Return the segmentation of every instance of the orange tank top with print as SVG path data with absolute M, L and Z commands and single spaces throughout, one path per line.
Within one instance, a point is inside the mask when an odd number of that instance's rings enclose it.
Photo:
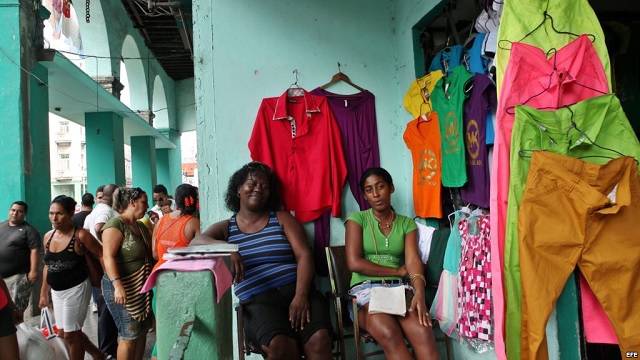
M 154 270 L 164 263 L 163 256 L 167 251 L 167 249 L 177 247 L 187 247 L 191 241 L 186 236 L 184 232 L 187 223 L 194 215 L 187 215 L 177 218 L 173 218 L 169 215 L 164 215 L 156 225 L 156 235 L 155 244 L 158 257 L 158 261 L 154 267 Z

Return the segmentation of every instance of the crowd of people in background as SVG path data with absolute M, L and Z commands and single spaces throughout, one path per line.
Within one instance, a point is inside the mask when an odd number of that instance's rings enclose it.
M 0 223 L 0 344 L 5 354 L 17 358 L 16 328 L 13 324 L 22 321 L 34 285 L 42 275 L 39 307 L 53 307 L 60 337 L 68 342 L 71 359 L 83 359 L 86 351 L 95 359 L 143 359 L 147 334 L 154 325 L 155 300 L 152 292 L 141 293 L 142 286 L 153 270 L 164 262 L 163 256 L 169 248 L 218 243 L 237 244 L 239 251 L 231 256 L 234 290 L 243 308 L 245 336 L 269 359 L 331 359 L 333 331 L 328 301 L 316 287 L 312 251 L 304 228 L 288 211 L 284 211 L 279 194 L 280 185 L 274 172 L 264 164 L 252 161 L 231 175 L 225 197 L 226 208 L 234 215 L 210 226 L 200 234 L 198 189 L 188 184 L 178 186 L 172 198 L 163 184 L 152 188 L 153 207 L 149 208 L 149 197 L 143 189 L 107 184 L 98 188 L 95 196 L 83 194 L 80 212 L 75 213 L 76 201 L 62 194 L 51 201 L 48 215 L 52 228 L 43 237 L 25 220 L 28 209 L 27 203 L 17 201 L 11 205 L 8 220 Z M 372 168 L 365 172 L 359 186 L 372 209 L 352 214 L 345 222 L 347 263 L 353 273 L 351 293 L 357 298 L 359 324 L 379 342 L 388 358 L 411 359 L 403 338 L 408 340 L 417 359 L 432 359 L 438 357 L 424 294 L 425 281 L 417 248 L 416 226 L 411 219 L 394 212 L 390 198 L 395 189 L 390 174 L 381 168 Z M 414 292 L 407 317 L 368 313 L 369 292 L 385 278 L 402 283 L 402 279 L 410 276 L 411 282 L 404 284 Z M 98 344 L 93 344 L 82 330 L 92 296 L 97 305 L 98 319 Z M 105 273 L 98 284 L 91 285 L 87 254 L 100 258 Z M 384 258 L 376 257 L 379 248 L 384 247 Z M 40 275 L 38 268 L 43 260 L 44 268 Z M 154 346 L 153 357 L 158 355 Z

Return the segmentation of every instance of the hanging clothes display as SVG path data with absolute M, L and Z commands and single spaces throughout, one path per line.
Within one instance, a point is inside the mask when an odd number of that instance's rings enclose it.
M 507 357 L 517 359 L 519 355 L 520 309 L 519 275 L 513 270 L 517 265 L 510 262 L 513 258 L 507 260 L 504 254 L 514 252 L 506 247 L 517 246 L 513 238 L 507 243 L 505 239 L 507 198 L 509 185 L 509 161 L 513 123 L 514 105 L 523 104 L 536 108 L 556 108 L 606 93 L 608 89 L 607 77 L 593 46 L 588 36 L 584 35 L 561 48 L 548 59 L 544 50 L 522 43 L 512 43 L 511 48 L 510 64 L 505 75 L 504 87 L 499 95 L 497 114 L 497 123 L 491 177 L 490 201 L 494 258 L 493 265 L 494 274 L 500 268 L 504 268 L 504 297 L 506 301 L 504 312 L 499 302 L 494 302 L 496 322 L 504 317 Z M 497 285 L 494 292 L 495 297 L 501 296 L 500 289 Z
M 579 159 L 544 151 L 534 151 L 518 220 L 523 298 L 522 309 L 522 336 L 521 353 L 523 359 L 548 359 L 545 327 L 557 298 L 569 276 L 577 265 L 607 313 L 618 337 L 621 353 L 633 352 L 640 348 L 640 303 L 636 300 L 640 291 L 640 267 L 640 242 L 636 233 L 632 230 L 640 217 L 640 181 L 638 177 L 638 166 L 634 157 L 623 157 L 612 160 L 604 165 L 588 163 Z
M 491 107 L 495 105 L 496 99 L 495 87 L 487 75 L 483 74 L 475 74 L 472 79 L 474 85 L 468 98 L 464 105 L 464 122 L 466 157 L 466 162 L 467 182 L 461 189 L 461 197 L 464 203 L 468 203 L 485 208 L 489 208 L 489 199 L 490 173 L 488 163 L 488 152 L 486 144 L 486 139 L 487 117 L 490 112 Z
M 519 260 L 518 241 L 518 211 L 525 188 L 525 184 L 529 171 L 530 156 L 533 150 L 543 150 L 577 158 L 582 156 L 589 162 L 604 163 L 621 154 L 629 155 L 640 159 L 640 145 L 626 117 L 618 99 L 615 95 L 609 94 L 585 100 L 576 104 L 554 111 L 541 111 L 524 105 L 515 107 L 516 111 L 512 143 L 509 193 L 507 213 L 506 240 L 516 245 L 505 247 L 505 264 L 511 265 L 505 268 L 505 278 L 513 279 L 513 293 L 508 293 L 507 306 L 519 310 L 519 301 L 522 297 L 520 289 L 522 267 Z M 600 342 L 610 339 L 613 330 L 601 307 L 589 302 L 591 290 L 583 287 L 581 291 L 584 295 L 582 299 L 585 322 L 584 330 L 586 334 L 594 334 L 591 339 Z
M 513 48 L 509 51 L 509 42 L 518 42 L 540 47 L 546 52 L 552 49 L 559 49 L 571 42 L 580 34 L 591 34 L 594 46 L 607 77 L 607 83 L 611 85 L 611 74 L 609 58 L 605 42 L 605 37 L 597 17 L 589 4 L 588 0 L 548 0 L 546 1 L 507 1 L 504 5 L 498 33 L 498 44 L 496 52 L 497 90 L 500 95 L 502 91 L 502 85 L 510 82 L 506 77 L 506 69 L 511 61 L 510 57 L 513 53 Z
M 468 59 L 469 71 L 473 74 L 484 74 L 487 72 L 487 68 L 488 60 L 483 55 L 483 43 L 487 34 L 482 33 L 478 33 L 474 38 L 472 46 L 469 50 L 466 51 L 464 56 Z
M 403 137 L 405 143 L 411 152 L 413 165 L 413 194 L 414 210 L 416 215 L 423 218 L 442 218 L 441 189 L 442 182 L 441 149 L 441 142 L 438 118 L 434 111 L 427 117 L 420 117 L 408 123 L 405 131 Z
M 434 110 L 437 112 L 441 138 L 442 158 L 442 185 L 448 187 L 460 187 L 464 185 L 467 180 L 464 145 L 463 140 L 463 103 L 467 95 L 464 90 L 464 86 L 471 77 L 471 75 L 464 66 L 457 66 L 451 70 L 450 75 L 439 80 L 434 88 L 432 95 L 432 102 Z
M 442 71 L 436 70 L 412 82 L 407 92 L 404 97 L 404 101 L 403 101 L 405 109 L 411 113 L 414 120 L 421 115 L 425 114 L 433 109 L 430 95 L 437 82 L 443 75 Z
M 458 334 L 477 352 L 483 352 L 492 348 L 493 335 L 491 310 L 492 306 L 490 256 L 490 240 L 489 215 L 483 215 L 473 220 L 466 219 L 459 222 L 458 229 L 462 240 L 458 287 L 458 307 L 460 315 L 457 324 Z
M 301 223 L 314 220 L 330 209 L 334 217 L 341 216 L 341 199 L 343 186 L 347 175 L 347 168 L 344 156 L 340 131 L 326 98 L 314 95 L 302 90 L 302 96 L 288 96 L 286 90 L 281 96 L 263 99 L 259 109 L 248 146 L 253 160 L 263 162 L 272 168 L 281 181 L 281 195 L 285 209 L 295 211 L 295 216 Z

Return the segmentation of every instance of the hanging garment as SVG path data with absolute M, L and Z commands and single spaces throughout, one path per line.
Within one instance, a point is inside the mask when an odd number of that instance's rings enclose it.
M 347 168 L 347 179 L 352 193 L 361 210 L 365 210 L 370 207 L 361 190 L 359 184 L 360 178 L 366 169 L 380 166 L 380 155 L 378 141 L 377 123 L 375 105 L 375 97 L 371 92 L 366 91 L 350 95 L 344 95 L 336 94 L 320 88 L 316 88 L 309 93 L 326 97 L 339 128 L 342 141 L 342 146 Z
M 486 34 L 480 33 L 475 36 L 471 49 L 465 51 L 465 54 L 468 58 L 469 70 L 471 74 L 485 74 L 487 71 L 487 65 L 488 61 L 487 58 L 483 57 L 482 50 Z
M 520 302 L 522 297 L 520 284 L 521 272 L 518 245 L 518 212 L 525 189 L 525 184 L 529 171 L 530 158 L 532 150 L 544 150 L 573 157 L 584 157 L 587 162 L 604 163 L 615 157 L 625 154 L 640 159 L 640 143 L 636 137 L 617 97 L 611 93 L 586 100 L 556 111 L 541 111 L 528 106 L 517 106 L 513 134 L 505 243 L 505 285 L 507 309 L 511 309 L 514 317 L 521 312 Z M 597 342 L 609 341 L 613 332 L 611 325 L 600 306 L 589 301 L 591 289 L 582 287 L 582 305 L 585 322 L 585 334 L 589 334 L 590 339 Z M 515 336 L 519 334 L 520 327 L 508 322 L 508 333 Z M 572 119 L 576 124 L 577 128 L 583 131 L 593 142 L 601 147 L 596 146 L 577 130 L 572 128 Z M 591 309 L 588 314 L 584 309 Z M 506 317 L 510 322 L 512 317 Z
M 443 50 L 439 51 L 433 59 L 431 63 L 428 71 L 430 72 L 438 70 L 442 71 L 445 75 L 449 74 L 452 69 L 462 64 L 462 59 L 464 51 L 463 47 L 460 45 L 456 45 L 447 47 Z
M 436 83 L 443 75 L 442 71 L 436 70 L 412 82 L 406 94 L 405 94 L 403 103 L 406 110 L 411 113 L 414 119 L 421 115 L 425 114 L 433 109 L 430 95 Z
M 502 332 L 503 322 L 506 327 L 507 358 L 518 359 L 519 353 L 519 324 L 520 312 L 518 308 L 506 308 L 506 314 L 501 300 L 513 286 L 513 279 L 504 279 L 505 292 L 503 295 L 501 276 L 504 265 L 504 237 L 506 225 L 506 211 L 509 182 L 509 159 L 513 122 L 513 106 L 524 103 L 535 108 L 555 108 L 600 95 L 608 91 L 608 85 L 606 75 L 593 46 L 587 36 L 582 36 L 559 50 L 548 59 L 544 51 L 531 45 L 516 43 L 512 44 L 510 62 L 505 77 L 503 90 L 499 95 L 495 141 L 491 174 L 490 204 L 492 215 L 491 217 L 494 285 L 494 301 L 496 333 Z M 502 338 L 498 336 L 496 340 L 496 353 L 500 354 Z
M 484 350 L 489 346 L 486 342 L 494 340 L 491 321 L 491 305 L 492 297 L 491 293 L 490 242 L 489 215 L 484 215 L 473 220 L 467 219 L 459 222 L 458 227 L 462 241 L 461 257 L 459 269 L 458 292 L 458 307 L 460 315 L 457 324 L 458 334 L 466 339 L 468 344 L 477 350 Z M 476 234 L 472 234 L 469 226 L 473 223 L 473 229 Z
M 460 187 L 464 185 L 467 180 L 464 145 L 463 140 L 463 103 L 467 95 L 464 90 L 464 86 L 471 76 L 464 66 L 457 66 L 451 70 L 451 75 L 443 78 L 438 81 L 432 93 L 432 103 L 435 111 L 437 111 L 440 130 L 442 154 L 442 185 L 448 187 Z
M 611 84 L 611 74 L 609 57 L 605 42 L 605 37 L 600 24 L 588 0 L 549 0 L 545 1 L 507 1 L 504 5 L 503 11 L 498 32 L 498 44 L 496 56 L 497 90 L 501 95 L 503 83 L 507 85 L 506 70 L 513 54 L 513 46 L 509 52 L 510 42 L 519 42 L 543 48 L 543 53 L 552 49 L 558 49 L 575 40 L 576 36 L 567 33 L 582 34 L 592 34 L 595 39 L 593 44 L 607 76 L 607 84 Z M 545 12 L 552 17 L 553 22 L 548 18 L 543 22 L 545 18 Z M 560 31 L 566 33 L 560 33 L 552 28 L 552 24 Z
M 295 210 L 295 216 L 301 223 L 314 220 L 330 209 L 334 217 L 341 216 L 341 199 L 343 186 L 347 175 L 347 168 L 344 156 L 340 131 L 326 98 L 314 95 L 304 91 L 302 96 L 288 96 L 286 91 L 279 97 L 266 98 L 262 100 L 248 145 L 252 160 L 264 162 L 277 174 L 281 182 L 281 194 L 285 210 Z
M 441 142 L 437 114 L 433 112 L 429 120 L 425 120 L 421 117 L 409 122 L 403 136 L 404 141 L 411 152 L 413 164 L 413 194 L 414 210 L 416 215 L 422 218 L 442 218 L 441 191 L 441 178 L 442 174 L 441 157 Z
M 640 291 L 640 267 L 640 243 L 636 232 L 629 230 L 636 227 L 640 214 L 640 181 L 638 177 L 638 167 L 633 157 L 622 157 L 609 161 L 606 165 L 593 164 L 566 156 L 536 150 L 532 157 L 530 170 L 518 218 L 523 301 L 522 306 L 522 338 L 521 351 L 523 359 L 548 359 L 545 327 L 558 296 L 569 276 L 577 265 L 605 310 L 614 327 L 622 354 L 640 349 L 640 302 L 636 299 Z
M 347 167 L 347 179 L 352 194 L 362 211 L 370 207 L 359 187 L 359 179 L 366 169 L 380 166 L 380 158 L 378 142 L 377 125 L 375 107 L 375 96 L 368 91 L 350 95 L 336 94 L 320 88 L 316 88 L 309 93 L 316 95 L 326 97 L 339 128 Z M 328 211 L 314 222 L 314 262 L 317 276 L 328 276 L 325 248 L 330 242 L 330 213 Z
M 496 101 L 495 87 L 487 75 L 481 74 L 475 74 L 472 79 L 474 85 L 468 98 L 464 105 L 464 119 L 466 158 L 466 163 L 467 183 L 461 188 L 461 197 L 464 203 L 468 203 L 485 208 L 489 208 L 489 201 L 490 173 L 488 165 L 488 155 L 485 136 L 486 138 L 487 117 L 492 106 Z

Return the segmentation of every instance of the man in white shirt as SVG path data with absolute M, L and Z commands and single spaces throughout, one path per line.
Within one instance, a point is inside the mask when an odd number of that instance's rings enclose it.
M 176 206 L 175 201 L 168 196 L 167 188 L 161 184 L 157 184 L 153 189 L 153 200 L 155 204 L 147 213 L 149 217 L 154 224 L 165 214 L 169 213 L 176 210 Z

